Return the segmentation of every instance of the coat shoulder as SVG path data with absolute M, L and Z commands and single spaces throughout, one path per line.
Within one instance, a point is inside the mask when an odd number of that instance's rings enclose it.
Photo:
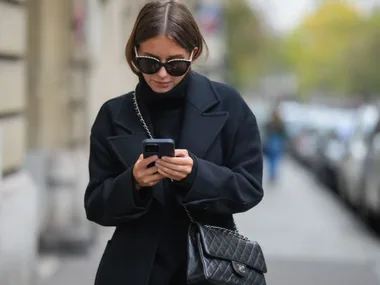
M 239 112 L 243 115 L 243 114 L 252 113 L 251 110 L 242 96 L 238 90 L 231 86 L 224 83 L 213 81 L 211 81 L 211 84 L 218 95 L 221 103 L 224 108 L 227 108 L 227 110 L 231 110 Z
M 241 96 L 237 89 L 227 84 L 215 81 L 211 81 L 211 83 L 220 96 L 227 97 L 240 97 L 241 99 Z
M 118 115 L 121 109 L 124 105 L 128 104 L 128 100 L 132 102 L 132 95 L 131 97 L 132 92 L 131 92 L 112 98 L 103 103 L 100 108 L 91 129 L 91 134 L 95 135 L 100 133 L 104 131 L 104 127 L 112 122 Z
M 110 99 L 105 102 L 101 107 L 99 112 L 103 111 L 102 110 L 113 113 L 117 113 L 119 112 L 121 107 L 126 104 L 130 100 L 132 100 L 132 92 L 131 92 L 124 94 Z
M 245 103 L 243 98 L 241 95 L 238 90 L 237 90 L 233 87 L 227 84 L 211 80 L 207 77 L 201 74 L 194 72 L 193 73 L 194 78 L 196 78 L 197 82 L 208 85 L 218 100 L 229 103 L 228 101 L 243 104 Z

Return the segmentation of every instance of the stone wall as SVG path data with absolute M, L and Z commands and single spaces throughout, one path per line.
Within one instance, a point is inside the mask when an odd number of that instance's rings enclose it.
M 26 148 L 26 68 L 27 10 L 26 1 L 7 0 L 9 1 L 0 0 L 0 142 L 0 225 L 0 284 L 15 285 L 32 285 L 35 279 L 37 251 L 36 244 L 38 233 L 36 190 L 34 183 L 29 174 L 22 167 L 25 158 Z
M 25 121 L 26 75 L 25 70 L 26 66 L 26 62 L 25 58 L 26 54 L 26 7 L 23 1 L 15 1 L 13 2 L 0 0 L 0 125 L 3 135 L 3 158 L 2 169 L 3 173 L 13 172 L 18 170 L 24 158 L 25 148 Z

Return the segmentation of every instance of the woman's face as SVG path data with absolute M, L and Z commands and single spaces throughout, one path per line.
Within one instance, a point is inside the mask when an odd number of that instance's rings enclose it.
M 170 60 L 175 59 L 184 59 L 189 60 L 192 55 L 179 45 L 173 40 L 166 36 L 158 36 L 147 40 L 140 44 L 138 50 L 138 56 L 147 56 L 155 58 L 164 63 Z M 146 74 L 142 73 L 145 80 L 152 90 L 158 93 L 164 93 L 169 91 L 175 87 L 184 77 L 188 71 L 182 76 L 174 76 L 170 75 L 164 67 L 161 67 L 156 73 L 152 74 Z

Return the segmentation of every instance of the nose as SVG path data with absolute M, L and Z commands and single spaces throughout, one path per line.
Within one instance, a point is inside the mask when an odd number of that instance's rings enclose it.
M 166 77 L 168 74 L 165 68 L 162 66 L 161 68 L 157 73 L 158 76 L 162 78 Z

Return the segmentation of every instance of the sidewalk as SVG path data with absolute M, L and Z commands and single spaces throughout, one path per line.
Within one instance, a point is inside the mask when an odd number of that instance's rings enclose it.
M 91 285 L 93 284 L 96 272 L 98 266 L 106 243 L 113 233 L 113 228 L 103 228 L 99 227 L 97 232 L 99 232 L 97 240 L 88 254 L 83 256 L 57 257 L 42 259 L 40 265 L 41 273 L 46 275 L 41 275 L 42 279 L 38 285 Z

